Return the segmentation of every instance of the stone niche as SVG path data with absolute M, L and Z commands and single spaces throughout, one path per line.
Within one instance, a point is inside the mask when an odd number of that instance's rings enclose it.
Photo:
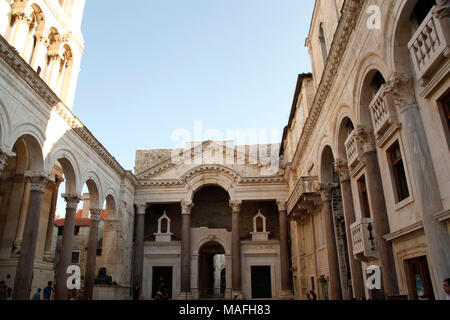
M 252 241 L 257 241 L 259 242 L 264 241 L 268 241 L 270 232 L 267 232 L 267 230 L 266 217 L 261 213 L 260 209 L 257 214 L 253 218 L 253 232 L 251 232 L 252 237 Z M 258 220 L 263 222 L 262 223 L 262 229 L 258 229 Z
M 171 233 L 171 220 L 166 213 L 165 211 L 164 213 L 158 220 L 158 229 L 157 233 L 154 233 L 155 237 L 155 241 L 159 243 L 164 243 L 171 242 L 173 233 Z M 164 221 L 166 224 L 166 230 L 163 230 L 163 225 Z

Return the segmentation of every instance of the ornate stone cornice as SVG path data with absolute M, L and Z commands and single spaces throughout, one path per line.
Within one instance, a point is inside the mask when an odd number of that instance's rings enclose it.
M 194 204 L 192 200 L 183 200 L 181 201 L 182 215 L 190 215 L 191 211 L 194 206 Z
M 229 204 L 232 209 L 232 212 L 235 213 L 239 213 L 241 211 L 242 201 L 240 200 L 231 200 L 230 199 Z
M 66 209 L 69 209 L 74 211 L 74 215 L 76 212 L 76 208 L 77 210 L 78 205 L 82 199 L 81 195 L 79 194 L 62 194 L 61 196 L 65 199 L 66 203 Z
M 90 217 L 91 221 L 93 221 L 98 222 L 100 218 L 101 214 L 103 210 L 101 209 L 90 209 Z
M 366 1 L 362 0 L 346 0 L 343 5 L 342 14 L 335 33 L 321 81 L 317 90 L 313 103 L 311 107 L 310 114 L 305 123 L 303 131 L 294 156 L 293 163 L 299 163 L 305 154 L 306 147 L 311 139 L 312 135 L 328 96 L 332 92 L 331 88 L 339 72 L 338 71 L 355 26 L 361 14 L 363 6 Z

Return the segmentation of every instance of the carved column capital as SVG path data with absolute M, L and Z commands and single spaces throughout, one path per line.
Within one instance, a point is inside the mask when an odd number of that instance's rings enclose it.
M 447 18 L 450 17 L 450 0 L 436 0 L 436 6 L 434 11 L 434 15 L 439 19 Z
M 320 186 L 320 191 L 321 197 L 323 202 L 327 202 L 331 201 L 332 197 L 332 193 L 333 189 L 337 187 L 337 184 L 335 183 L 321 183 Z
M 356 139 L 357 137 L 357 142 L 362 146 L 364 154 L 376 150 L 375 137 L 373 130 L 368 128 L 364 126 L 357 126 L 355 129 Z
M 12 152 L 10 152 L 2 148 L 0 148 L 0 175 L 1 173 L 7 165 L 7 162 L 8 158 L 11 158 L 16 156 L 16 154 Z
M 182 215 L 190 215 L 191 213 L 191 211 L 194 206 L 194 204 L 192 200 L 183 200 L 181 201 Z
M 280 199 L 276 201 L 279 212 L 286 211 L 287 211 L 287 200 L 283 199 Z
M 347 162 L 341 159 L 336 159 L 335 164 L 335 171 L 339 174 L 340 180 L 341 182 L 350 180 L 350 171 Z
M 395 104 L 401 112 L 405 108 L 412 105 L 417 105 L 417 104 L 414 92 L 414 82 L 412 76 L 409 74 L 395 72 L 391 74 L 391 75 L 385 85 L 385 90 L 391 93 L 393 97 Z
M 100 218 L 101 214 L 103 210 L 101 209 L 90 209 L 90 217 L 92 221 L 94 221 L 98 222 Z
M 30 171 L 29 171 L 25 173 L 25 176 L 29 178 L 31 182 L 31 189 L 29 189 L 33 192 L 37 192 L 44 193 L 45 190 L 49 182 L 54 181 L 54 177 L 51 177 L 46 174 L 42 172 Z
M 232 212 L 235 213 L 239 213 L 241 211 L 242 201 L 240 200 L 230 200 L 229 204 L 232 209 Z
M 146 213 L 147 207 L 148 207 L 147 203 L 137 203 L 136 205 L 137 211 L 137 215 L 145 215 Z
M 81 195 L 79 194 L 70 194 L 66 193 L 61 195 L 65 200 L 66 202 L 66 209 L 75 210 L 77 209 L 78 205 L 82 199 Z

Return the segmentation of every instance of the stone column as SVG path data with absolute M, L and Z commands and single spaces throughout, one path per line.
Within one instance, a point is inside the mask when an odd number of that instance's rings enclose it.
M 134 268 L 133 285 L 139 285 L 142 289 L 143 281 L 143 275 L 144 253 L 144 249 L 145 227 L 145 219 L 147 204 L 137 204 L 136 227 L 135 250 Z
M 241 247 L 240 224 L 240 214 L 242 203 L 241 201 L 230 200 L 230 205 L 232 209 L 232 297 L 238 296 L 242 298 L 241 261 Z
M 56 283 L 55 299 L 60 300 L 67 300 L 68 296 L 68 291 L 67 282 L 68 276 L 67 269 L 71 264 L 73 245 L 75 226 L 75 217 L 77 208 L 82 196 L 78 194 L 63 194 L 62 196 L 66 201 L 66 213 L 63 230 L 63 234 L 61 251 L 59 261 L 57 268 Z
M 90 231 L 88 243 L 88 249 L 86 263 L 84 283 L 84 300 L 92 300 L 93 296 L 94 282 L 96 274 L 97 242 L 98 244 L 98 229 L 99 219 L 103 209 L 90 209 L 90 216 L 91 222 L 90 227 Z
M 22 245 L 16 272 L 13 294 L 13 300 L 26 300 L 30 299 L 30 294 L 33 275 L 33 269 L 35 256 L 36 244 L 39 228 L 39 223 L 42 200 L 45 189 L 49 181 L 49 177 L 42 173 L 32 172 L 34 173 L 27 173 L 31 180 L 31 190 L 28 210 L 23 237 Z
M 351 185 L 349 168 L 347 163 L 341 160 L 337 159 L 335 165 L 336 170 L 340 176 L 340 180 L 344 212 L 344 216 L 346 228 L 347 242 L 350 266 L 352 278 L 352 285 L 354 298 L 361 298 L 365 297 L 365 288 L 361 262 L 355 259 L 353 252 L 353 241 L 351 233 L 351 226 L 356 220 Z
M 279 213 L 280 241 L 280 256 L 281 278 L 281 291 L 280 296 L 286 299 L 293 298 L 294 296 L 292 285 L 290 277 L 289 248 L 288 240 L 289 236 L 288 228 L 287 209 L 287 205 L 285 200 L 278 200 L 277 203 Z
M 335 231 L 334 219 L 332 211 L 331 203 L 332 197 L 332 190 L 335 185 L 333 184 L 322 184 L 320 190 L 323 203 L 322 212 L 324 218 L 325 228 L 325 232 L 327 248 L 327 253 L 329 270 L 330 288 L 330 300 L 342 300 L 342 291 L 341 287 L 339 263 L 337 249 Z
M 384 236 L 390 233 L 389 223 L 381 176 L 373 133 L 366 128 L 360 126 L 356 128 L 359 141 L 363 146 L 365 169 L 366 167 L 366 180 L 371 211 L 372 216 L 374 220 L 376 240 L 378 245 L 380 260 L 380 266 L 382 271 L 383 287 L 387 296 L 397 296 L 399 292 L 395 267 L 395 263 L 392 244 L 384 239 Z
M 31 180 L 30 182 L 28 178 L 25 183 L 25 189 L 23 195 L 22 201 L 19 221 L 16 234 L 16 237 L 14 241 L 15 252 L 17 253 L 20 252 L 25 225 L 25 223 L 29 206 L 30 197 L 31 191 Z
M 182 231 L 181 254 L 181 292 L 180 299 L 192 299 L 191 286 L 191 228 L 190 217 L 192 209 L 194 205 L 191 200 L 184 200 L 181 202 L 182 216 Z
M 53 190 L 49 218 L 47 226 L 46 240 L 45 244 L 44 255 L 44 260 L 48 262 L 53 262 L 52 242 L 53 238 L 54 224 L 55 219 L 57 202 L 59 187 L 64 178 L 56 176 L 56 180 L 53 184 Z
M 429 148 L 428 142 L 417 102 L 415 98 L 412 79 L 395 73 L 388 82 L 393 93 L 396 104 L 400 109 L 400 118 L 402 125 L 402 136 L 407 148 L 408 155 L 405 159 L 409 159 L 408 166 L 413 177 L 417 188 L 416 199 L 421 212 L 430 260 L 429 264 L 435 279 L 435 283 L 439 285 L 450 276 L 450 238 L 448 233 L 447 224 L 439 222 L 434 215 L 444 210 L 441 198 L 441 194 Z M 441 14 L 448 18 L 450 15 L 450 1 L 438 1 L 438 9 L 436 14 Z M 446 300 L 444 290 L 437 290 L 439 293 L 439 299 Z

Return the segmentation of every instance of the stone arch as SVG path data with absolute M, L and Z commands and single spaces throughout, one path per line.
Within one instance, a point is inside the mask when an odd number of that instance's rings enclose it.
M 39 142 L 34 136 L 29 134 L 25 134 L 20 137 L 15 141 L 22 139 L 25 144 L 28 156 L 28 164 L 27 168 L 29 171 L 44 172 L 44 162 L 42 150 L 42 146 Z
M 7 109 L 1 100 L 0 101 L 0 146 L 4 146 L 6 142 L 7 138 L 6 139 L 8 131 L 9 133 L 10 122 L 10 118 Z
M 100 201 L 103 200 L 101 187 L 100 180 L 98 176 L 95 172 L 90 171 L 83 177 L 82 182 L 82 187 L 85 183 L 86 184 L 88 189 L 90 199 L 90 203 L 91 209 L 96 209 L 103 208 L 103 203 Z
M 65 177 L 65 182 L 66 188 L 65 193 L 72 194 L 77 194 L 81 193 L 81 186 L 79 182 L 80 172 L 78 161 L 74 155 L 70 150 L 66 149 L 59 149 L 49 155 L 46 160 L 46 169 L 50 172 L 54 166 L 57 161 L 60 164 L 63 170 Z
M 208 236 L 198 241 L 196 245 L 195 244 L 193 252 L 194 256 L 199 254 L 201 249 L 207 244 L 212 242 L 216 242 L 217 243 L 223 247 L 227 256 L 231 255 L 231 248 L 230 248 L 225 244 L 227 244 L 226 240 L 221 238 L 222 237 L 214 236 L 215 237 Z
M 109 219 L 112 219 L 117 217 L 117 207 L 116 203 L 117 203 L 113 195 L 109 193 L 105 200 L 105 208 L 106 212 L 105 217 Z
M 386 76 L 378 69 L 374 68 L 367 71 L 365 75 L 364 79 L 361 83 L 360 93 L 359 98 L 359 103 L 357 104 L 358 116 L 358 123 L 369 128 L 373 128 L 373 124 L 372 115 L 369 106 L 377 92 L 377 91 L 381 89 L 382 85 L 386 83 Z
M 361 61 L 355 73 L 356 75 L 353 92 L 353 102 L 355 113 L 355 119 L 358 123 L 354 123 L 355 125 L 360 124 L 372 126 L 371 116 L 367 120 L 367 114 L 368 110 L 361 110 L 361 102 L 362 94 L 366 84 L 367 80 L 371 76 L 373 76 L 376 72 L 380 72 L 384 79 L 388 79 L 385 77 L 390 74 L 390 70 L 384 61 L 382 57 L 370 51 Z M 367 125 L 362 122 L 362 120 L 367 121 Z M 367 111 L 367 112 L 362 114 L 362 111 Z M 369 101 L 367 104 L 371 102 Z
M 235 181 L 239 176 L 237 173 L 230 169 L 219 165 L 205 165 L 193 169 L 186 174 L 182 179 L 186 182 L 187 188 L 187 194 L 186 199 L 193 200 L 195 193 L 201 189 L 207 186 L 218 186 L 225 190 L 229 195 L 232 200 L 233 198 Z
M 354 130 L 355 126 L 354 122 L 348 112 L 343 112 L 340 116 L 337 122 L 338 125 L 336 129 L 335 139 L 336 153 L 337 158 L 343 160 L 347 161 L 347 152 L 345 144 L 351 132 Z
M 386 47 L 391 51 L 388 54 L 390 63 L 394 72 L 400 73 L 409 77 L 412 73 L 413 66 L 412 65 L 410 53 L 408 47 L 408 43 L 412 37 L 411 22 L 411 18 L 416 5 L 422 2 L 426 5 L 430 6 L 434 5 L 432 0 L 403 0 L 401 1 L 395 1 L 396 3 L 392 12 L 393 17 L 390 19 L 391 23 L 386 29 L 389 29 L 389 34 L 385 37 L 390 41 Z
M 43 146 L 45 140 L 43 131 L 36 125 L 32 123 L 23 123 L 19 125 L 18 125 L 12 129 L 12 133 L 7 141 L 5 141 L 6 144 L 11 146 L 14 145 L 18 138 L 19 138 L 26 135 L 31 136 L 35 139 L 40 146 Z M 42 147 L 41 149 L 41 153 L 43 156 Z
M 336 175 L 334 163 L 335 163 L 335 159 L 332 147 L 330 145 L 326 145 L 321 151 L 320 168 L 319 175 L 320 173 L 320 179 L 321 183 L 332 183 L 336 182 L 337 178 L 336 180 L 337 175 Z

